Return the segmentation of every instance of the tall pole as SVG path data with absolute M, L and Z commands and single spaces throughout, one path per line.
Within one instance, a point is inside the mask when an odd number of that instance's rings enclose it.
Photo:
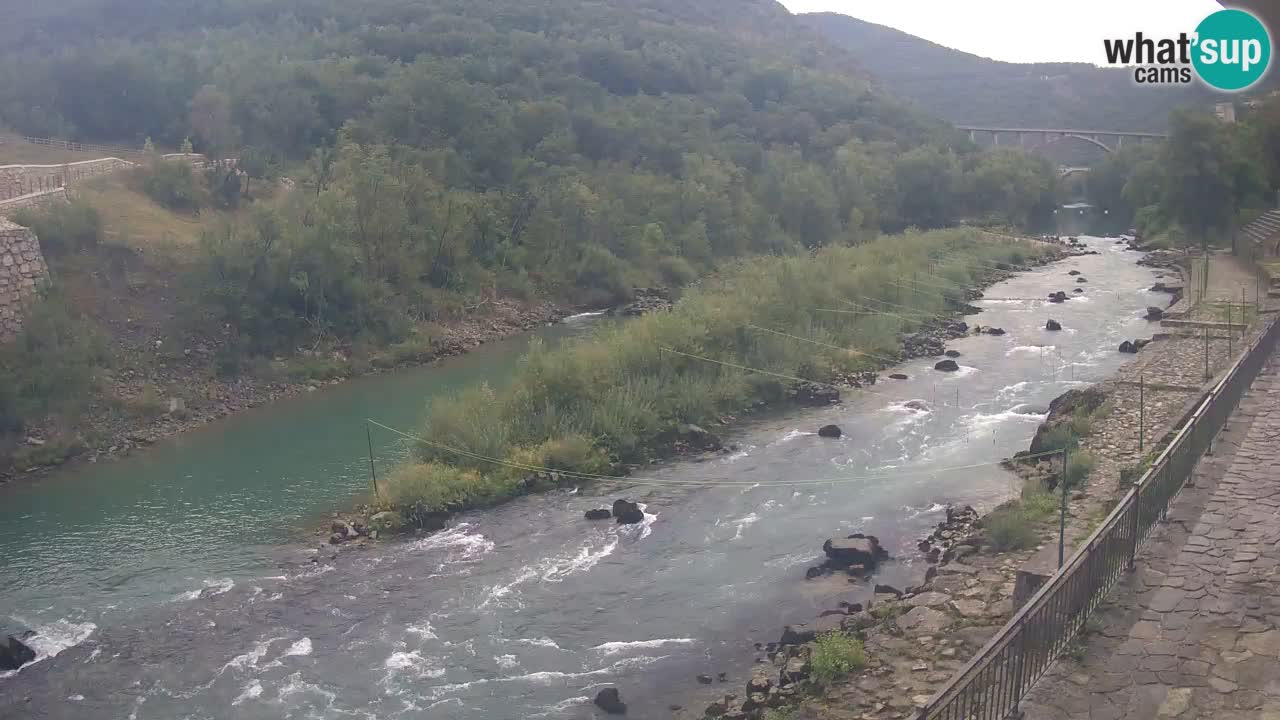
M 1145 411 L 1145 375 L 1140 373 L 1139 389 L 1140 393 L 1139 402 L 1140 415 L 1139 416 L 1139 450 L 1140 454 L 1144 452 Z
M 1232 304 L 1228 300 L 1228 325 L 1227 330 L 1228 356 L 1228 363 L 1232 355 L 1232 342 L 1233 334 L 1232 311 Z
M 1244 287 L 1242 287 L 1241 292 L 1242 301 L 1241 310 L 1241 321 L 1242 327 L 1241 336 L 1244 337 L 1247 332 L 1247 324 L 1248 326 L 1246 307 L 1246 291 Z
M 1206 382 L 1210 379 L 1209 343 L 1209 328 L 1206 326 L 1204 330 L 1204 378 Z
M 368 456 L 371 478 L 371 482 L 375 499 L 379 498 L 375 466 L 372 446 L 370 425 L 366 422 L 366 430 L 368 449 Z
M 1068 449 L 1064 448 L 1062 452 L 1063 462 L 1060 482 L 1061 488 L 1060 525 L 1058 556 L 1058 568 L 1062 569 L 1065 559 L 1065 527 L 1067 507 L 1068 490 L 1067 486 L 1068 474 Z

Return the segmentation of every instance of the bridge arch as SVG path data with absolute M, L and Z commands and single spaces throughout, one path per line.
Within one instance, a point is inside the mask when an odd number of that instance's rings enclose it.
M 1115 152 L 1111 147 L 1093 137 L 1071 133 L 1063 135 L 1059 138 L 1047 142 L 1044 144 L 1051 144 L 1058 141 L 1068 139 L 1073 139 L 1083 141 L 1094 145 L 1100 148 L 1105 152 L 1109 154 Z

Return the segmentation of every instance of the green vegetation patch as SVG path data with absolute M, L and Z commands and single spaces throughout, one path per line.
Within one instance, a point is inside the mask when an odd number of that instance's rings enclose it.
M 988 266 L 1024 262 L 1047 249 L 1027 243 L 982 240 L 977 230 L 952 230 L 887 237 L 858 247 L 827 248 L 811 255 L 745 260 L 688 292 L 672 311 L 651 314 L 624 324 L 604 326 L 588 339 L 571 342 L 553 352 L 536 343 L 522 362 L 511 385 L 500 392 L 482 385 L 434 402 L 412 462 L 388 480 L 386 501 L 397 506 L 421 502 L 427 511 L 449 511 L 487 503 L 521 492 L 523 479 L 538 467 L 588 475 L 603 474 L 612 466 L 643 462 L 670 450 L 673 433 L 684 423 L 713 426 L 720 417 L 749 409 L 758 403 L 784 401 L 798 378 L 824 383 L 848 373 L 882 367 L 900 354 L 900 333 L 917 329 L 929 318 L 945 312 L 949 301 L 964 298 L 964 289 L 981 282 Z M 894 306 L 895 314 L 859 310 L 852 304 Z M 930 276 L 932 284 L 905 291 L 913 275 Z
M 829 686 L 836 681 L 866 666 L 866 656 L 862 642 L 846 633 L 832 632 L 820 636 L 813 642 L 810 659 L 812 680 L 820 686 Z

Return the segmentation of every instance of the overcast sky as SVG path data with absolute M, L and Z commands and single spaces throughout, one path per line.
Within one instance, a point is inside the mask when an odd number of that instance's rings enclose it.
M 1200 21 L 1221 6 L 1213 0 L 780 0 L 792 12 L 836 12 L 897 29 L 952 48 L 995 59 L 1014 62 L 1065 61 L 1104 63 L 1103 38 L 1131 37 L 1138 30 L 1149 36 L 1165 37 L 1193 31 Z

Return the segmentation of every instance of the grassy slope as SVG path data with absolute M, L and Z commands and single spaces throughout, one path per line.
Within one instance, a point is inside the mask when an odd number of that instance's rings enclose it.
M 382 496 L 385 504 L 403 511 L 416 505 L 418 516 L 491 504 L 526 491 L 529 471 L 539 468 L 593 474 L 618 464 L 639 462 L 671 445 L 671 434 L 681 423 L 710 424 L 722 416 L 786 398 L 795 377 L 830 383 L 849 373 L 883 367 L 900 354 L 900 332 L 917 328 L 922 321 L 907 319 L 946 312 L 949 300 L 964 300 L 964 289 L 981 283 L 997 262 L 1019 263 L 1046 251 L 1041 245 L 985 240 L 974 230 L 948 230 L 888 237 L 861 246 L 829 248 L 808 256 L 743 260 L 689 292 L 671 312 L 651 314 L 620 327 L 603 327 L 594 337 L 551 352 L 534 348 L 510 387 L 499 394 L 481 386 L 435 404 L 423 436 L 439 446 L 420 446 L 417 459 L 394 472 Z M 904 305 L 896 315 L 824 312 L 870 302 L 867 298 Z M 905 293 L 895 282 L 931 274 L 931 286 Z M 694 355 L 769 373 L 750 372 L 689 357 Z M 818 344 L 757 330 L 765 327 L 812 340 Z M 951 284 L 953 290 L 936 290 L 939 283 Z

